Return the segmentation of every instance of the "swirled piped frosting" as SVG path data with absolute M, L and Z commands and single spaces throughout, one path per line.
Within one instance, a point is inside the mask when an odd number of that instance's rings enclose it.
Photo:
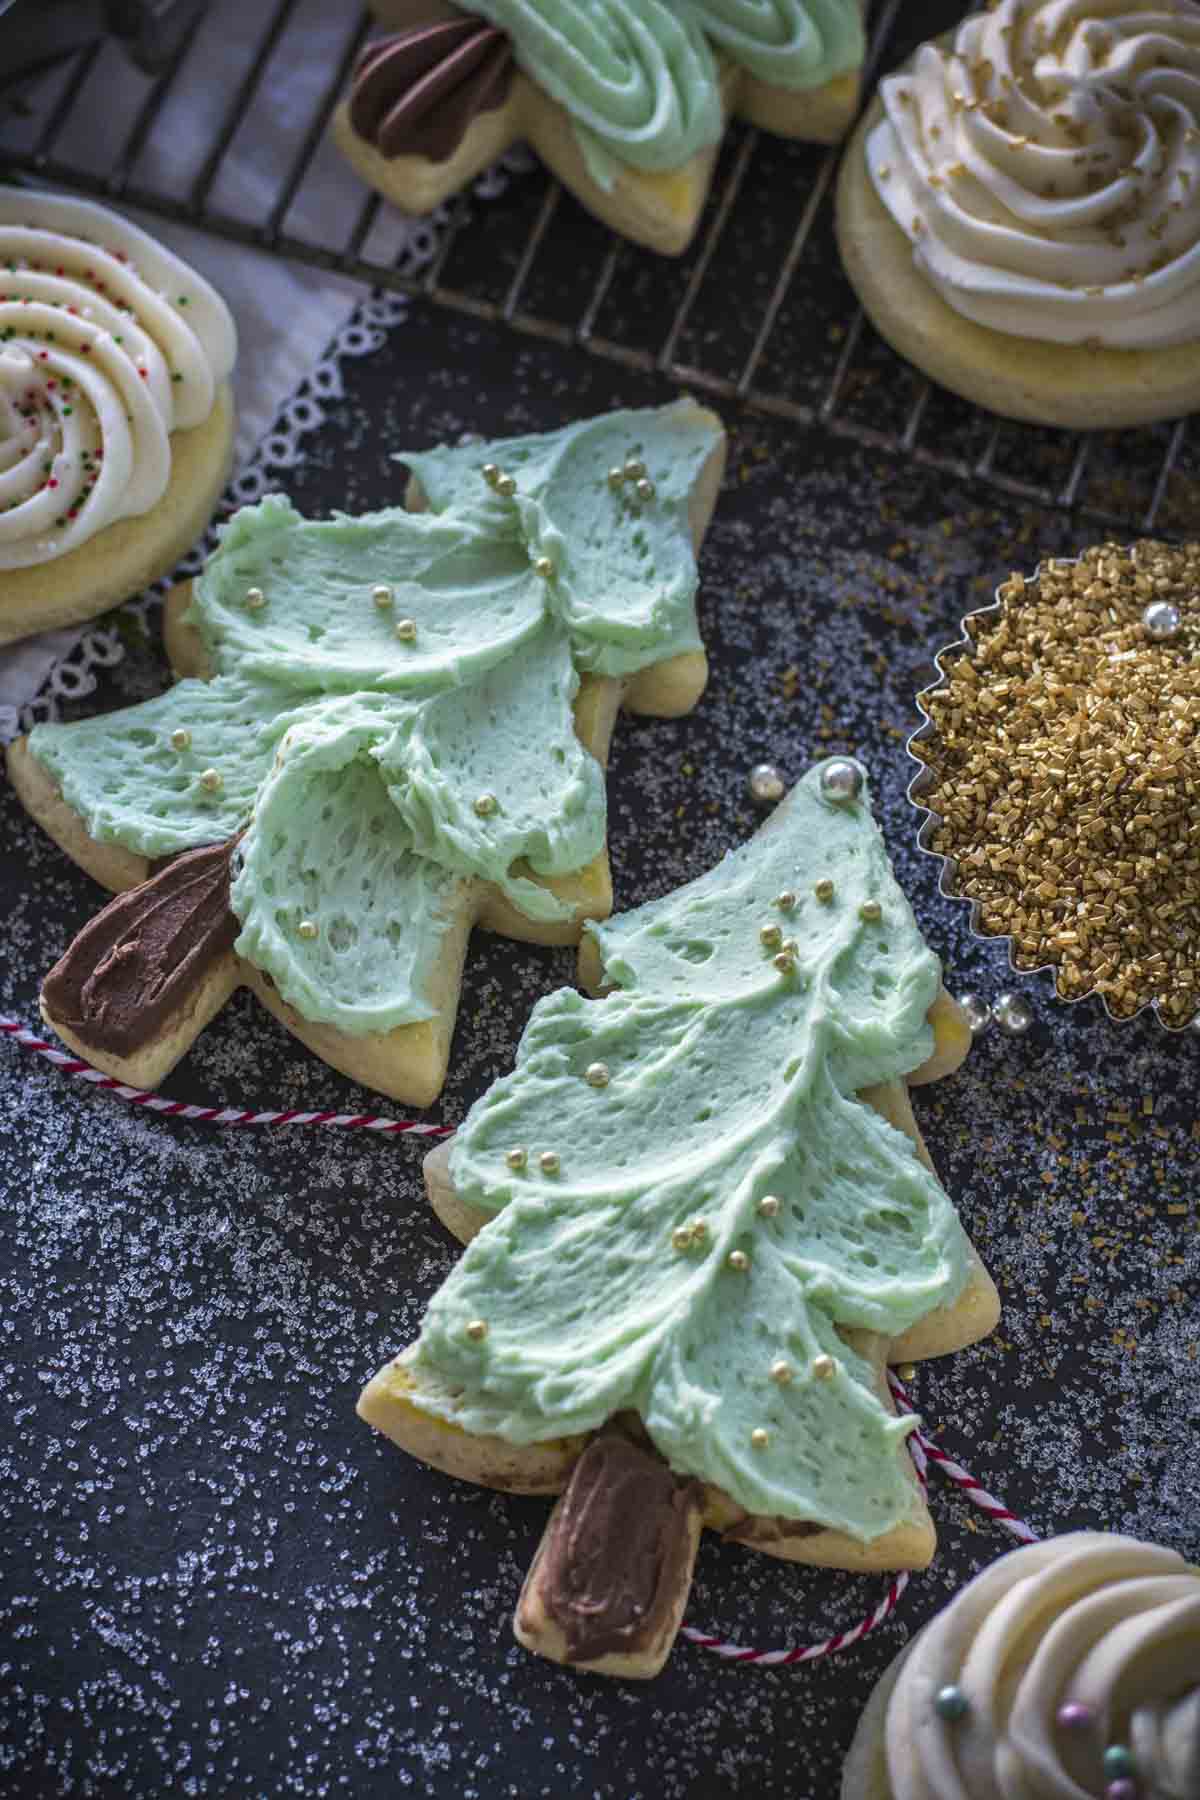
M 501 31 L 465 18 L 424 24 L 367 46 L 355 69 L 350 98 L 350 119 L 354 130 L 387 158 L 416 153 L 435 161 L 445 161 L 458 148 L 475 116 L 502 106 L 510 91 L 514 66 L 509 43 Z
M 233 367 L 237 339 L 227 306 L 207 281 L 136 226 L 89 201 L 0 186 L 0 571 L 40 565 L 64 556 L 118 520 L 146 513 L 164 495 L 171 473 L 170 432 L 200 425 L 211 413 L 218 387 Z
M 859 0 L 460 0 L 464 11 L 481 17 L 498 29 L 486 48 L 477 38 L 461 38 L 442 54 L 434 34 L 461 31 L 461 21 L 418 26 L 381 46 L 369 46 L 356 74 L 350 105 L 353 128 L 388 157 L 412 150 L 438 161 L 450 156 L 476 113 L 502 103 L 508 85 L 500 63 L 506 40 L 521 71 L 569 114 L 588 172 L 601 187 L 611 192 L 623 165 L 651 174 L 675 169 L 719 141 L 725 124 L 717 52 L 771 87 L 800 92 L 822 85 L 862 63 L 863 37 Z
M 867 136 L 866 157 L 876 193 L 911 242 L 917 265 L 949 307 L 984 327 L 1034 340 L 1134 350 L 1160 349 L 1200 339 L 1200 5 L 1184 0 L 1002 0 L 959 26 L 952 48 L 924 45 L 910 65 L 880 86 L 886 116 Z
M 650 172 L 677 168 L 697 152 L 719 141 L 724 126 L 716 67 L 711 48 L 689 9 L 671 7 L 661 0 L 466 0 L 465 7 L 508 33 L 518 65 L 547 94 L 569 112 L 592 179 L 611 190 L 622 164 Z
M 686 0 L 686 5 L 709 37 L 730 59 L 770 86 L 796 91 L 817 87 L 861 65 L 864 53 L 864 33 L 858 0 Z
M 993 1563 L 923 1630 L 903 1660 L 886 1710 L 885 1735 L 888 1776 L 893 1800 L 1098 1800 L 1111 1791 L 1113 1755 L 1130 1769 L 1138 1800 L 1185 1800 L 1200 1793 L 1200 1573 L 1174 1552 L 1121 1536 L 1083 1531 L 1021 1548 Z M 946 1688 L 957 1689 L 966 1709 L 934 1704 Z

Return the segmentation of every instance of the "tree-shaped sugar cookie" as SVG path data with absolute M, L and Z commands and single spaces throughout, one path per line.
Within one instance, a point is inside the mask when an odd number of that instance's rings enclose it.
M 712 511 L 723 465 L 724 435 L 715 416 L 686 401 L 655 411 L 615 413 L 543 435 L 408 455 L 416 510 L 307 522 L 278 496 L 237 513 L 193 590 L 169 602 L 166 643 L 180 681 L 157 699 L 79 724 L 40 726 L 10 752 L 11 777 L 30 810 L 81 865 L 122 895 L 78 937 L 43 989 L 43 1014 L 66 1041 L 101 1067 L 139 1085 L 157 1082 L 239 983 L 247 983 L 290 1029 L 334 1066 L 408 1103 L 428 1103 L 443 1083 L 466 944 L 473 923 L 542 943 L 577 942 L 583 920 L 610 911 L 603 762 L 618 705 L 670 716 L 695 704 L 707 674 L 695 616 L 696 548 Z
M 517 1608 L 517 1637 L 550 1658 L 626 1676 L 657 1672 L 682 1613 L 701 1524 L 780 1557 L 849 1569 L 923 1567 L 935 1536 L 883 1380 L 884 1361 L 940 1354 L 986 1335 L 998 1317 L 998 1298 L 929 1162 L 909 1108 L 905 1080 L 927 1080 L 958 1066 L 970 1037 L 890 868 L 857 764 L 832 761 L 812 769 L 758 835 L 694 883 L 588 932 L 583 973 L 613 985 L 598 1001 L 562 989 L 534 1008 L 513 1069 L 477 1102 L 453 1142 L 425 1163 L 433 1206 L 468 1249 L 430 1305 L 419 1338 L 366 1387 L 359 1411 L 404 1448 L 457 1476 L 517 1491 L 563 1491 Z
M 634 241 L 668 255 L 686 249 L 703 211 L 726 123 L 735 115 L 778 135 L 826 143 L 840 141 L 857 113 L 864 53 L 863 0 L 587 0 L 461 0 L 373 0 L 372 11 L 397 35 L 367 44 L 332 126 L 339 147 L 363 177 L 405 212 L 425 213 L 456 193 L 518 140 L 528 140 L 554 175 L 596 216 Z

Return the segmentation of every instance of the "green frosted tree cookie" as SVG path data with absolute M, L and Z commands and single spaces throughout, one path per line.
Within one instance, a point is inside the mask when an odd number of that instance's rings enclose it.
M 431 1195 L 445 1219 L 471 1241 L 429 1306 L 418 1339 L 365 1393 L 363 1413 L 408 1447 L 448 1466 L 429 1427 L 453 1428 L 453 1442 L 508 1446 L 513 1467 L 566 1439 L 582 1445 L 614 1427 L 706 1495 L 714 1519 L 750 1521 L 747 1540 L 837 1541 L 845 1566 L 870 1566 L 877 1556 L 920 1557 L 912 1531 L 924 1512 L 902 1444 L 914 1421 L 895 1416 L 879 1378 L 886 1349 L 938 1314 L 942 1348 L 972 1340 L 995 1323 L 995 1295 L 911 1125 L 901 1083 L 933 1058 L 941 972 L 893 875 L 858 765 L 836 760 L 812 769 L 761 833 L 691 884 L 602 925 L 589 925 L 610 992 L 591 1001 L 566 988 L 536 1004 L 512 1069 L 476 1103 L 448 1149 L 430 1160 Z
M 603 758 L 621 686 L 636 679 L 638 709 L 653 712 L 661 670 L 664 711 L 676 708 L 671 675 L 690 674 L 693 701 L 703 683 L 695 547 L 714 503 L 725 443 L 718 419 L 687 401 L 654 411 L 608 415 L 541 436 L 406 455 L 423 509 L 310 522 L 278 495 L 238 512 L 195 586 L 186 619 L 203 679 L 185 679 L 156 699 L 82 724 L 38 726 L 17 756 L 14 775 L 32 810 L 100 877 L 124 887 L 128 867 L 235 838 L 230 903 L 239 928 L 232 951 L 250 985 L 329 1060 L 402 1097 L 425 1099 L 441 1084 L 466 936 L 474 919 L 535 941 L 576 941 L 583 918 L 609 910 Z M 130 983 L 134 945 L 122 939 L 121 968 L 80 984 L 76 1005 L 50 1020 L 97 1061 L 105 1058 L 106 983 Z M 429 1029 L 380 1053 L 380 1040 L 415 1026 Z M 394 1066 L 422 1045 L 419 1080 Z

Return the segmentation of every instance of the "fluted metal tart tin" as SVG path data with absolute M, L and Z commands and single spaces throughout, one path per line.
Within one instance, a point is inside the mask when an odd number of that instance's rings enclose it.
M 968 927 L 973 940 L 986 945 L 1004 944 L 1010 971 L 1019 978 L 1049 976 L 1052 998 L 1060 1005 L 1072 1006 L 1091 999 L 1098 1000 L 1111 1023 L 1124 1026 L 1151 1010 L 1162 1029 L 1172 1034 L 1200 1030 L 1200 1011 L 1184 1025 L 1174 1025 L 1164 1018 L 1157 1001 L 1148 1002 L 1133 1014 L 1114 1014 L 1106 995 L 1093 987 L 1069 997 L 1059 992 L 1057 979 L 1059 964 L 1050 959 L 1033 967 L 1019 965 L 1014 958 L 1012 935 L 986 932 L 980 928 L 981 903 L 957 890 L 958 859 L 935 849 L 933 839 L 942 817 L 923 803 L 922 797 L 934 784 L 933 772 L 914 747 L 935 737 L 938 728 L 923 703 L 924 696 L 940 691 L 949 679 L 944 660 L 976 646 L 970 628 L 978 622 L 994 619 L 1002 610 L 1001 587 L 996 588 L 994 601 L 960 617 L 957 638 L 934 654 L 937 679 L 923 687 L 914 702 L 924 721 L 906 740 L 905 753 L 918 767 L 906 790 L 908 800 L 920 818 L 916 841 L 919 850 L 940 864 L 937 891 L 969 908 Z M 1035 587 L 1042 576 L 1042 562 L 1025 579 L 1027 587 Z M 1055 564 L 1078 563 L 1082 557 L 1055 557 Z M 1133 546 L 1116 547 L 1127 554 Z

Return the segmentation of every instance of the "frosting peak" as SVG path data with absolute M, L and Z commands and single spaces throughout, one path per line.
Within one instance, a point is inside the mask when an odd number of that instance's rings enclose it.
M 1188 0 L 1004 0 L 960 25 L 951 49 L 926 44 L 909 67 L 880 85 L 886 115 L 867 139 L 868 166 L 879 198 L 912 243 L 915 260 L 943 300 L 962 315 L 994 330 L 1038 340 L 1134 350 L 1166 348 L 1200 339 L 1200 5 Z
M 448 159 L 458 147 L 474 117 L 503 105 L 510 91 L 514 64 L 507 40 L 501 31 L 463 18 L 422 24 L 365 47 L 355 70 L 350 99 L 350 119 L 354 130 L 387 158 L 416 153 L 436 162 Z
M 1099 1800 L 1109 1792 L 1105 1750 L 1128 1751 L 1139 1800 L 1182 1800 L 1200 1793 L 1200 1574 L 1171 1551 L 1112 1534 L 1080 1532 L 1013 1551 L 987 1569 L 923 1630 L 901 1661 L 887 1708 L 885 1735 L 890 1791 L 895 1800 Z M 946 1685 L 961 1689 L 967 1711 L 953 1722 L 938 1716 L 933 1697 Z
M 117 520 L 149 512 L 167 488 L 171 467 L 170 432 L 200 425 L 212 411 L 217 386 L 229 375 L 237 348 L 233 324 L 225 304 L 207 282 L 137 227 L 92 202 L 0 186 L 0 570 L 30 567 L 62 557 Z

